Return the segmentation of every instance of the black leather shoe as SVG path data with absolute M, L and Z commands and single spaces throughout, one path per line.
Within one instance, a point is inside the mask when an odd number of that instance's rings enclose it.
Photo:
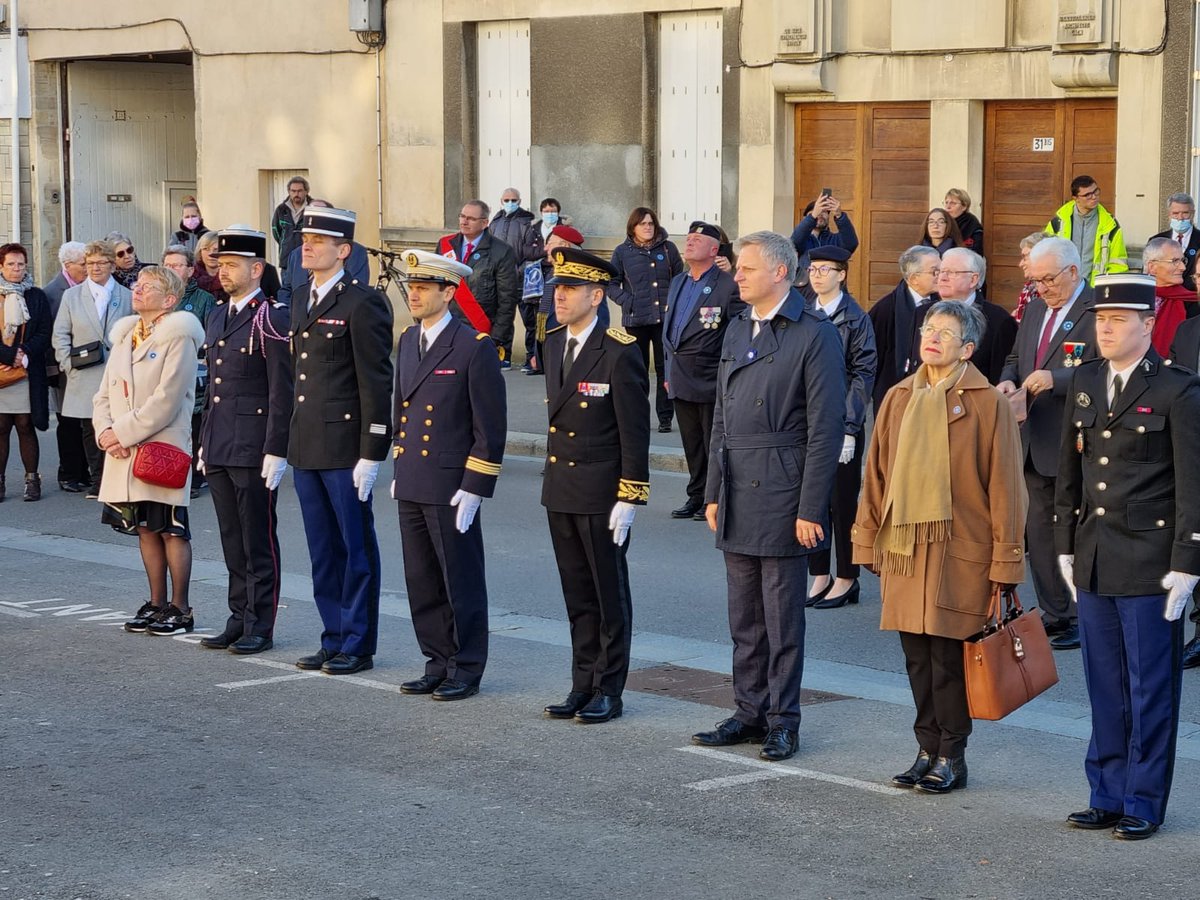
M 691 738 L 692 743 L 701 746 L 727 746 L 745 743 L 762 743 L 767 734 L 767 727 L 760 725 L 748 725 L 733 717 L 716 724 L 715 730 L 693 734 Z
M 1062 633 L 1070 627 L 1070 620 L 1044 620 L 1043 623 L 1045 632 L 1048 637 L 1053 637 Z
M 827 595 L 823 598 L 818 600 L 812 604 L 812 608 L 819 609 L 834 609 L 842 607 L 849 604 L 857 604 L 859 601 L 860 589 L 860 585 L 857 578 L 852 587 L 844 593 L 835 597 Z
M 373 668 L 373 657 L 369 655 L 356 655 L 340 653 L 325 662 L 320 668 L 323 673 L 331 675 L 340 675 L 351 674 Z
M 706 508 L 703 505 L 693 514 L 692 519 L 695 521 L 706 522 L 707 520 Z
M 585 724 L 595 724 L 607 722 L 620 716 L 623 710 L 623 703 L 621 697 L 612 697 L 597 691 L 590 701 L 574 715 L 574 721 Z
M 1200 667 L 1200 636 L 1195 637 L 1184 646 L 1182 660 L 1182 668 L 1186 669 Z
M 222 650 L 227 649 L 242 637 L 239 635 L 233 635 L 222 633 L 221 634 L 206 636 L 199 641 L 200 646 L 207 649 L 217 649 Z
M 672 511 L 670 514 L 673 519 L 686 519 L 693 518 L 702 508 L 702 504 L 696 503 L 689 501 L 679 508 Z
M 295 663 L 296 667 L 305 670 L 320 670 L 325 663 L 334 658 L 336 654 L 322 647 L 317 653 L 301 657 Z
M 469 684 L 456 679 L 447 679 L 431 693 L 432 700 L 443 701 L 454 701 L 468 698 L 477 694 L 480 688 L 477 683 Z
M 134 618 L 124 624 L 124 630 L 131 633 L 144 633 L 153 622 L 157 621 L 158 617 L 165 612 L 166 606 L 156 606 L 151 602 L 147 602 L 140 607 Z
M 81 493 L 87 490 L 88 485 L 82 482 L 66 480 L 68 481 L 59 480 L 59 484 L 60 490 L 70 493 Z
M 264 636 L 248 635 L 242 637 L 229 646 L 229 652 L 239 655 L 247 655 L 259 653 L 272 649 L 273 645 L 272 639 Z
M 943 794 L 966 786 L 967 780 L 967 769 L 964 757 L 951 758 L 937 756 L 929 770 L 914 786 L 915 790 L 925 793 L 936 794 Z
M 659 423 L 658 430 L 659 433 L 672 433 L 672 427 L 671 423 L 667 422 Z
M 442 676 L 430 675 L 425 675 L 420 678 L 404 682 L 400 686 L 401 693 L 408 695 L 425 695 L 433 693 L 446 679 Z
M 906 772 L 894 776 L 891 780 L 891 785 L 902 788 L 913 788 L 929 771 L 933 762 L 933 755 L 922 749 L 918 754 L 914 763 Z
M 1142 840 L 1150 837 L 1159 829 L 1159 825 L 1143 818 L 1132 816 L 1123 816 L 1113 829 L 1113 837 L 1124 840 Z
M 592 697 L 589 692 L 571 691 L 562 703 L 548 705 L 543 709 L 543 713 L 546 717 L 556 719 L 571 719 L 588 704 Z
M 824 588 L 820 591 L 807 597 L 804 605 L 809 608 L 813 607 L 816 603 L 824 599 L 832 588 L 833 584 L 833 579 L 831 578 Z
M 194 617 L 190 610 L 186 612 L 172 605 L 162 612 L 156 621 L 150 623 L 147 628 L 148 633 L 156 635 L 170 635 L 180 631 L 190 634 L 194 629 Z
M 1071 625 L 1050 640 L 1050 646 L 1055 650 L 1062 650 L 1077 649 L 1081 646 L 1079 634 L 1079 630 L 1077 625 Z
M 798 731 L 789 729 L 781 725 L 771 726 L 766 736 L 759 754 L 759 758 L 770 761 L 783 761 L 794 755 L 798 750 Z
M 1067 823 L 1073 827 L 1085 830 L 1098 830 L 1111 828 L 1124 818 L 1121 812 L 1113 812 L 1089 806 L 1086 810 L 1070 813 L 1067 818 Z

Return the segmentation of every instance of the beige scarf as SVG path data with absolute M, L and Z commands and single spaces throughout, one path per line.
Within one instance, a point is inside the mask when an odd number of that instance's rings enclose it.
M 956 385 L 966 370 L 965 361 L 939 383 L 930 386 L 928 367 L 923 363 L 915 374 L 911 396 L 900 425 L 895 459 L 889 479 L 882 521 L 875 544 L 875 564 L 880 570 L 905 575 L 913 574 L 915 545 L 944 541 L 949 539 L 952 513 L 947 402 L 947 392 Z
M 22 295 L 14 291 L 5 294 L 3 302 L 3 336 L 5 344 L 11 346 L 21 326 L 28 322 L 30 317 L 27 306 Z

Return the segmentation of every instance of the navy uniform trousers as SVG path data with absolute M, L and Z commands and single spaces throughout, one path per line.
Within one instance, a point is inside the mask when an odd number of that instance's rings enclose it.
M 311 561 L 314 599 L 323 623 L 322 648 L 333 654 L 372 655 L 376 653 L 381 566 L 371 503 L 359 501 L 352 477 L 353 469 L 295 469 L 292 477 L 300 504 Z
M 1171 623 L 1164 618 L 1165 595 L 1105 596 L 1078 589 L 1078 615 L 1085 679 L 1092 707 L 1092 736 L 1084 763 L 1091 791 L 1090 806 L 1162 823 L 1172 782 L 1181 693 L 1184 626 L 1182 617 Z M 1121 664 L 1113 665 L 1113 648 L 1120 648 Z M 1170 663 L 1163 659 L 1165 649 Z
M 278 604 L 280 580 L 280 551 L 277 530 L 276 506 L 277 492 L 267 490 L 259 468 L 227 466 L 207 466 L 207 476 L 229 578 L 228 602 L 230 614 L 224 633 L 235 638 L 245 636 L 272 637 Z

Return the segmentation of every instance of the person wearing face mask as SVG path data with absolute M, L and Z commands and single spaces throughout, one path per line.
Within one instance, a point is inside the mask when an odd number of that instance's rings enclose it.
M 1181 247 L 1185 264 L 1182 283 L 1189 291 L 1196 292 L 1197 288 L 1195 277 L 1197 254 L 1200 249 L 1200 232 L 1194 226 L 1195 205 L 1192 196 L 1183 192 L 1176 192 L 1169 196 L 1166 203 L 1169 220 L 1169 228 L 1152 236 L 1156 238 L 1169 238 Z M 1200 304 L 1189 304 L 1187 308 L 1188 318 L 1200 314 Z
M 190 198 L 182 204 L 181 210 L 182 214 L 179 229 L 173 232 L 166 241 L 167 246 L 177 245 L 185 247 L 189 252 L 195 252 L 197 242 L 201 236 L 210 231 L 204 224 L 198 203 Z
M 518 271 L 522 266 L 522 254 L 527 230 L 534 221 L 533 213 L 521 207 L 521 196 L 519 190 L 509 187 L 503 192 L 499 209 L 492 218 L 488 228 L 493 237 L 503 241 L 511 247 L 518 260 Z
M 531 223 L 526 229 L 522 245 L 518 250 L 522 283 L 522 290 L 519 310 L 525 329 L 526 361 L 521 370 L 525 375 L 540 375 L 542 371 L 536 361 L 538 334 L 537 322 L 540 302 L 545 293 L 545 280 L 547 276 L 546 243 L 560 219 L 561 205 L 555 198 L 545 198 L 539 206 L 541 218 Z

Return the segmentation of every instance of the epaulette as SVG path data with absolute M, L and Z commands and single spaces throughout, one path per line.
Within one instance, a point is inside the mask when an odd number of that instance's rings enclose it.
M 488 333 L 482 332 L 478 332 L 475 338 L 478 341 L 482 340 L 489 337 Z
M 549 334 L 555 333 L 567 327 L 564 323 L 553 328 L 547 330 L 546 332 L 547 336 Z
M 410 330 L 418 326 L 416 324 L 412 324 L 414 325 L 407 326 L 402 333 L 402 334 L 406 333 Z
M 636 343 L 635 337 L 615 328 L 608 328 L 605 334 L 622 344 L 627 345 Z
M 282 302 L 275 299 L 271 299 L 270 303 L 271 303 L 272 308 L 279 309 L 289 309 L 288 305 Z

